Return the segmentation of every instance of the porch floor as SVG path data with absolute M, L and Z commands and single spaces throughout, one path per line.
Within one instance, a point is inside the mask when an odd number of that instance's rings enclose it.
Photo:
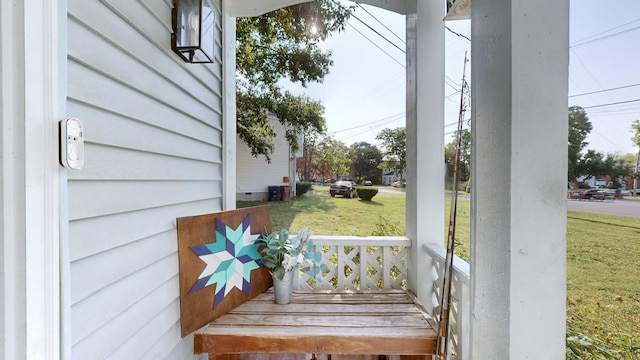
M 404 358 L 424 359 L 435 353 L 436 339 L 435 323 L 412 294 L 401 290 L 345 291 L 294 291 L 291 303 L 286 305 L 275 305 L 273 291 L 269 290 L 198 330 L 194 339 L 194 349 L 196 353 L 208 353 L 210 359 L 239 359 L 241 354 L 320 354 L 343 355 L 400 355 Z

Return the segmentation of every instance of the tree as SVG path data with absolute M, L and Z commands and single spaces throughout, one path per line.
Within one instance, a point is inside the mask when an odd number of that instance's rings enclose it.
M 296 159 L 296 170 L 301 180 L 308 181 L 314 181 L 318 180 L 322 181 L 330 177 L 330 170 L 323 164 L 322 159 L 321 152 L 319 148 L 320 136 L 318 133 L 309 131 L 303 134 L 303 157 Z
M 366 142 L 359 142 L 351 145 L 352 163 L 352 168 L 355 179 L 360 182 L 364 180 L 370 180 L 374 183 L 381 183 L 382 179 L 380 170 L 378 167 L 382 160 L 382 155 L 380 151 L 377 147 Z
M 303 157 L 298 159 L 296 163 L 298 175 L 302 178 L 308 181 L 315 180 L 322 180 L 331 178 L 335 179 L 348 174 L 351 166 L 351 160 L 350 149 L 343 143 L 334 139 L 329 136 L 322 138 L 314 134 L 313 136 L 305 137 L 305 143 Z
M 470 177 L 471 142 L 471 133 L 469 129 L 463 129 L 461 135 L 461 142 L 459 170 L 459 181 L 468 181 Z M 445 161 L 447 168 L 447 177 L 449 180 L 449 184 L 451 183 L 453 176 L 454 161 L 456 148 L 457 144 L 457 140 L 454 139 L 445 146 Z
M 577 177 L 585 174 L 585 169 L 581 166 L 583 165 L 581 152 L 588 144 L 585 140 L 592 129 L 592 125 L 584 109 L 578 106 L 569 107 L 568 122 L 568 179 L 575 185 L 577 185 Z
M 383 141 L 384 153 L 383 161 L 380 166 L 387 169 L 393 169 L 396 174 L 403 174 L 406 168 L 406 130 L 402 127 L 394 129 L 383 129 L 376 137 L 377 140 Z
M 638 187 L 638 180 L 640 177 L 639 171 L 640 163 L 640 120 L 635 120 L 632 124 L 632 131 L 634 134 L 632 140 L 638 148 L 638 154 L 636 159 L 634 172 L 633 176 L 634 180 L 633 182 L 634 196 L 636 196 Z
M 632 140 L 634 144 L 638 147 L 640 152 L 640 120 L 636 120 L 632 123 L 631 127 L 631 131 L 633 132 Z
M 274 111 L 281 123 L 290 129 L 286 135 L 291 146 L 295 147 L 297 136 L 296 132 L 311 128 L 321 132 L 324 128 L 323 109 L 320 104 L 304 97 L 297 97 L 282 90 L 278 82 L 285 78 L 305 86 L 310 82 L 321 82 L 332 64 L 331 52 L 320 49 L 317 42 L 325 40 L 330 34 L 344 29 L 349 15 L 349 9 L 331 0 L 318 0 L 281 9 L 256 17 L 237 18 L 236 23 L 236 57 L 238 130 L 239 138 L 248 145 L 253 155 L 264 154 L 268 159 L 273 150 L 273 138 L 277 135 L 267 119 L 267 112 Z M 305 112 L 297 112 L 301 103 L 307 108 Z
M 330 172 L 332 178 L 336 179 L 349 174 L 349 170 L 351 166 L 351 157 L 349 148 L 342 142 L 326 136 L 319 145 L 322 161 L 326 165 Z

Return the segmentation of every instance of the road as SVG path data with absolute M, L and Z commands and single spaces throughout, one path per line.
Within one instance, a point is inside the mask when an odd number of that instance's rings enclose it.
M 598 200 L 567 200 L 567 209 L 570 210 L 581 211 L 604 214 L 613 215 L 637 217 L 640 218 L 640 200 L 606 200 L 602 201 Z M 381 187 L 379 190 L 379 194 L 405 194 L 404 188 L 403 190 L 398 189 Z M 459 198 L 463 198 L 470 199 L 468 194 L 463 195 L 459 195 Z M 450 197 L 449 192 L 444 196 Z
M 602 201 L 598 200 L 567 200 L 567 210 L 573 210 L 604 214 L 625 216 L 638 217 L 640 218 L 640 201 L 636 200 L 627 200 L 624 199 L 620 200 L 606 200 Z

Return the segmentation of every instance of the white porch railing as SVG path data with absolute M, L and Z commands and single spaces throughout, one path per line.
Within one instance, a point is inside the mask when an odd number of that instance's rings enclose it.
M 314 246 L 316 251 L 321 251 L 323 255 L 323 261 L 329 270 L 313 279 L 303 272 L 294 287 L 301 290 L 364 290 L 387 289 L 401 289 L 405 287 L 407 272 L 407 248 L 411 246 L 411 241 L 406 237 L 380 237 L 376 236 L 366 237 L 344 236 L 312 236 Z
M 449 358 L 463 360 L 470 359 L 469 349 L 470 311 L 470 265 L 459 257 L 455 256 L 453 260 L 451 305 L 449 309 L 450 348 L 450 353 Z M 432 314 L 439 318 L 440 308 L 440 300 L 442 293 L 443 274 L 446 252 L 442 245 L 434 244 L 425 244 L 422 249 L 430 259 L 429 263 L 430 271 L 433 278 L 432 304 L 425 304 L 426 309 L 433 309 Z
M 315 249 L 323 253 L 323 262 L 328 266 L 328 271 L 317 277 L 318 281 L 301 272 L 301 276 L 295 282 L 294 287 L 301 290 L 364 290 L 387 289 L 405 289 L 407 274 L 407 253 L 412 241 L 406 237 L 382 237 L 376 236 L 366 237 L 344 236 L 312 236 Z M 470 282 L 470 264 L 455 256 L 452 276 L 452 303 L 450 309 L 450 359 L 466 360 L 470 358 L 469 350 Z M 442 277 L 446 251 L 440 244 L 428 244 L 423 246 L 422 252 L 427 258 L 427 268 L 423 270 L 430 275 L 432 284 L 428 285 L 433 291 L 429 302 L 423 305 L 435 318 L 439 316 L 439 300 L 441 296 Z

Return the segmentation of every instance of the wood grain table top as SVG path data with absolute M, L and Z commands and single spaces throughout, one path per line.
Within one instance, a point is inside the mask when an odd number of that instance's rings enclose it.
M 282 305 L 274 304 L 273 290 L 269 290 L 196 331 L 194 341 L 195 353 L 224 354 L 263 353 L 268 354 L 352 354 L 427 355 L 435 353 L 437 337 L 434 321 L 411 293 L 400 290 L 344 291 L 294 291 L 290 304 Z

